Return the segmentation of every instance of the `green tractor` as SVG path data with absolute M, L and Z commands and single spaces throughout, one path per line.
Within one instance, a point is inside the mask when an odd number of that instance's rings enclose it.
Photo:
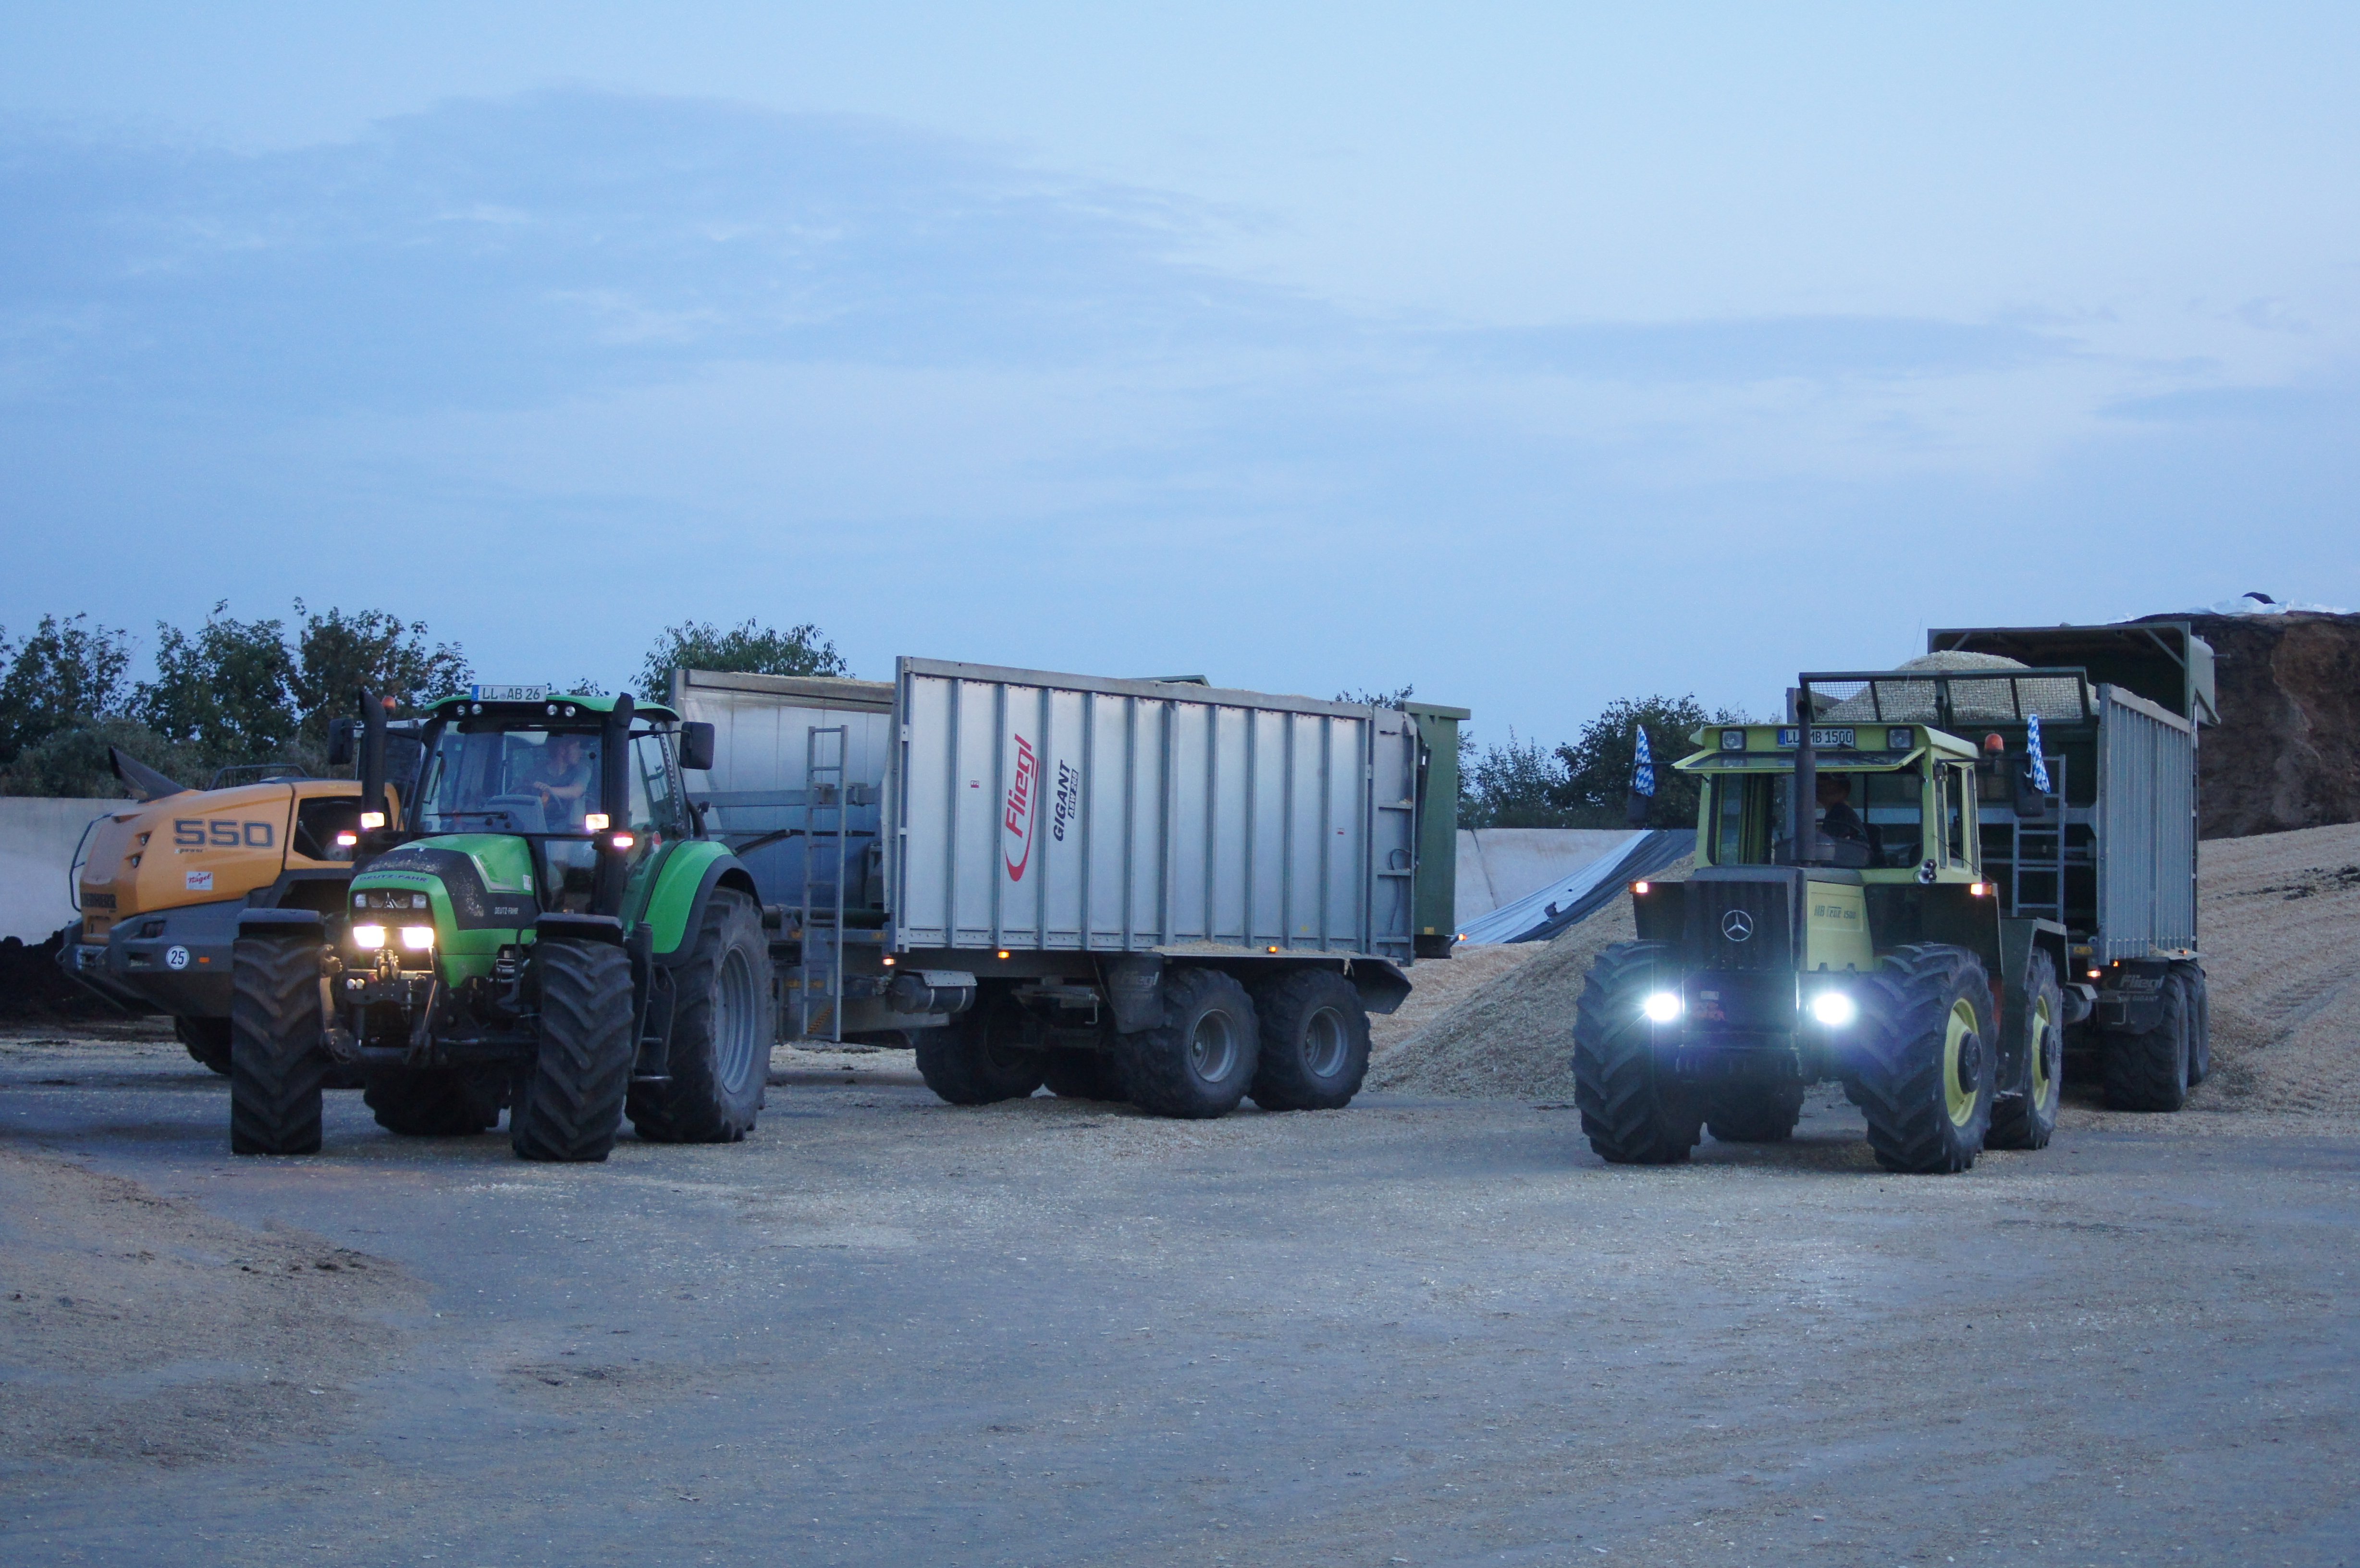
M 2194 715 L 2210 708 L 2209 649 L 2190 637 L 2182 669 L 2152 678 L 2162 701 L 2092 680 L 2088 670 L 1968 653 L 1979 666 L 1801 676 L 1792 724 L 1714 726 L 1695 735 L 1701 750 L 1676 764 L 1702 782 L 1697 867 L 1687 881 L 1633 883 L 1638 940 L 1607 948 L 1587 976 L 1574 1031 L 1576 1100 L 1592 1149 L 1612 1163 L 1661 1164 L 1685 1160 L 1707 1127 L 1721 1142 L 1775 1142 L 1792 1134 L 1810 1083 L 1836 1081 L 1863 1113 L 1875 1160 L 1894 1172 L 1960 1172 L 1985 1148 L 2041 1149 L 2055 1128 L 2068 1046 L 2100 1057 L 2109 1103 L 2124 1109 L 2175 1110 L 2209 1062 L 2204 978 L 2194 942 Z M 2138 673 L 2163 638 L 2144 628 L 2039 628 L 2008 635 L 2032 657 L 2065 650 Z
M 507 1109 L 514 1152 L 527 1160 L 603 1160 L 627 1113 L 642 1139 L 733 1142 L 752 1128 L 763 1098 L 776 1007 L 763 914 L 750 873 L 731 851 L 707 837 L 683 790 L 681 769 L 711 766 L 713 730 L 628 696 L 560 695 L 540 688 L 480 686 L 432 705 L 420 728 L 425 756 L 415 800 L 398 823 L 386 818 L 384 707 L 365 696 L 359 726 L 362 807 L 349 899 L 333 917 L 300 909 L 246 909 L 233 953 L 232 1149 L 236 1154 L 302 1155 L 321 1147 L 322 1085 L 332 1073 L 357 1078 L 378 1123 L 396 1134 L 434 1138 L 486 1132 Z

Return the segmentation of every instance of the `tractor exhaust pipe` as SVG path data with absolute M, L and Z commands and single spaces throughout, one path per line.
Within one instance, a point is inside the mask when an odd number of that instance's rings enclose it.
M 618 695 L 602 727 L 600 755 L 600 800 L 596 810 L 607 815 L 611 831 L 599 838 L 594 908 L 598 914 L 619 916 L 623 906 L 628 873 L 628 852 L 615 848 L 615 833 L 628 830 L 629 735 L 635 711 L 634 698 L 627 692 Z
M 1797 734 L 1792 789 L 1792 818 L 1790 842 L 1793 863 L 1798 866 L 1817 864 L 1824 859 L 1816 811 L 1816 752 L 1812 741 L 1812 717 L 1808 685 L 1797 687 L 1794 715 Z
M 390 830 L 393 825 L 387 806 L 387 702 L 364 688 L 359 693 L 362 730 L 362 745 L 359 763 L 360 807 L 363 815 L 355 860 L 371 851 L 373 838 Z M 373 829 L 366 819 L 373 812 L 377 820 Z

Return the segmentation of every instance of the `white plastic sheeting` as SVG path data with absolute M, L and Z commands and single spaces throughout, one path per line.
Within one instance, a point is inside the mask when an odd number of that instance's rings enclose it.
M 1474 944 L 1547 940 L 1603 906 L 1628 881 L 1649 874 L 1693 852 L 1696 842 L 1693 829 L 1633 832 L 1618 852 L 1601 855 L 1575 873 L 1460 926 L 1461 940 Z

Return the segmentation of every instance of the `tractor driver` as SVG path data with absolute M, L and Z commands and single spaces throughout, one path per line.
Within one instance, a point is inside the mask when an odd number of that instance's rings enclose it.
M 526 789 L 541 800 L 549 832 L 579 831 L 592 779 L 592 767 L 585 754 L 585 736 L 561 733 L 551 735 L 525 782 Z
M 1849 776 L 1833 773 L 1820 773 L 1816 778 L 1816 801 L 1822 810 L 1821 829 L 1825 837 L 1831 842 L 1868 844 L 1870 841 L 1865 823 L 1850 803 L 1851 784 Z

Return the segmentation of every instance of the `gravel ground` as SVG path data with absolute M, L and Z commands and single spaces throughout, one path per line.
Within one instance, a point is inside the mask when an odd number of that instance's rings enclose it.
M 1571 1113 L 1510 1101 L 1368 1097 L 1348 1112 L 1180 1124 L 1051 1098 L 958 1111 L 911 1085 L 901 1053 L 782 1054 L 757 1136 L 730 1148 L 621 1146 L 603 1167 L 523 1166 L 498 1138 L 408 1141 L 380 1132 L 349 1092 L 331 1095 L 324 1152 L 291 1161 L 229 1159 L 224 1085 L 162 1042 L 121 1037 L 0 1047 L 0 1369 L 10 1436 L 0 1456 L 0 1544 L 9 1563 L 1958 1563 L 2348 1561 L 2359 1530 L 2360 1329 L 2349 1309 L 2360 1143 L 2223 1116 L 2224 1135 L 2191 1139 L 2157 1116 L 2070 1127 L 2048 1152 L 1988 1157 L 1965 1177 L 1907 1181 L 1874 1171 L 1848 1106 L 1822 1095 L 1791 1146 L 1705 1146 L 1688 1169 L 1616 1171 L 1588 1155 Z

